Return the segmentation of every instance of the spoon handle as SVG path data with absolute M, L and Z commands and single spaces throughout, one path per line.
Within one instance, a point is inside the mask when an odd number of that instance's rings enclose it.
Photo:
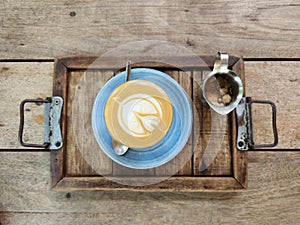
M 126 81 L 125 79 L 126 82 L 130 80 L 131 68 L 131 61 L 128 61 L 126 67 Z

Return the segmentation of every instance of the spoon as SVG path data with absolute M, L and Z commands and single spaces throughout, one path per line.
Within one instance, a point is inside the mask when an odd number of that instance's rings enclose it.
M 125 154 L 128 151 L 129 147 L 113 139 L 112 141 L 112 145 L 115 153 L 120 156 Z M 125 82 L 129 81 L 131 72 L 131 63 L 129 60 L 126 65 L 126 77 Z

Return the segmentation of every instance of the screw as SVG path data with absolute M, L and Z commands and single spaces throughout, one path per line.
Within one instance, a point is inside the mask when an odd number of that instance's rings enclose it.
M 239 140 L 238 145 L 240 148 L 244 148 L 245 147 L 245 143 L 242 141 L 240 141 Z
M 57 141 L 55 144 L 56 147 L 60 147 L 61 146 L 61 142 Z

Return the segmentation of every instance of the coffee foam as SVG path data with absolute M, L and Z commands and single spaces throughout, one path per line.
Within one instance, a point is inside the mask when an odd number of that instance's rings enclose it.
M 172 109 L 172 105 L 166 93 L 157 85 L 149 81 L 141 80 L 134 80 L 125 83 L 118 87 L 112 94 L 108 100 L 106 107 L 105 117 L 107 126 L 114 139 L 128 146 L 134 146 L 138 148 L 146 146 L 150 146 L 156 143 L 164 137 L 170 127 L 173 115 Z
M 156 98 L 145 94 L 135 94 L 126 98 L 121 102 L 119 102 L 117 97 L 113 99 L 119 104 L 118 112 L 117 115 L 118 115 L 117 119 L 121 127 L 124 131 L 130 135 L 140 138 L 146 138 L 150 136 L 154 130 L 162 121 L 162 108 Z

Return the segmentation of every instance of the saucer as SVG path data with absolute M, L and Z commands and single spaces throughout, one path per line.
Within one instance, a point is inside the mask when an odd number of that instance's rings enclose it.
M 110 159 L 123 166 L 135 169 L 147 169 L 157 167 L 162 165 L 173 159 L 183 148 L 186 144 L 192 130 L 193 116 L 191 104 L 187 95 L 182 87 L 172 78 L 168 75 L 160 71 L 146 68 L 137 68 L 131 70 L 131 80 L 145 80 L 150 81 L 159 86 L 164 90 L 169 97 L 172 104 L 173 114 L 172 124 L 164 138 L 155 145 L 145 148 L 138 149 L 130 148 L 126 154 L 122 156 L 116 155 L 112 146 L 112 137 L 106 125 L 104 116 L 105 106 L 109 97 L 115 89 L 124 83 L 126 74 L 123 72 L 110 79 L 102 88 L 99 92 L 95 100 L 92 113 L 92 125 L 95 137 L 101 149 Z

